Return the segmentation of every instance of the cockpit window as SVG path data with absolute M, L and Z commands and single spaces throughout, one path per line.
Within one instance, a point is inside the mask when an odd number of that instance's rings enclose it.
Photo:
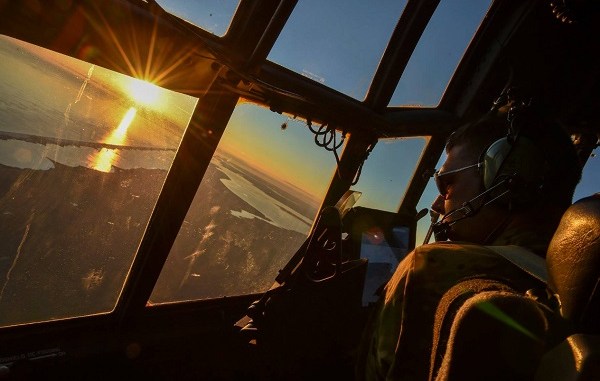
M 580 183 L 578 185 L 575 190 L 573 201 L 576 201 L 582 198 L 590 196 L 600 191 L 600 159 L 597 155 L 597 148 L 588 159 L 583 171 Z
M 304 0 L 297 3 L 289 19 L 269 55 L 268 59 L 316 81 L 357 99 L 363 99 L 372 80 L 378 64 L 401 14 L 406 4 L 405 0 L 389 0 L 372 2 L 357 0 L 326 1 L 312 0 Z
M 445 0 L 440 2 L 418 43 L 397 86 L 390 102 L 390 106 L 400 106 L 404 105 L 434 107 L 438 105 L 445 89 L 468 45 L 479 26 L 489 7 L 491 1 L 473 0 Z
M 160 88 L 154 85 L 8 37 L 0 36 L 0 158 L 0 326 L 60 319 L 109 312 L 113 310 L 183 133 L 192 115 L 197 99 Z
M 334 155 L 315 145 L 313 135 L 305 124 L 288 119 L 263 107 L 243 101 L 236 107 L 179 232 L 149 301 L 150 305 L 162 303 L 205 299 L 264 292 L 272 285 L 278 270 L 282 269 L 306 238 L 336 167 Z
M 168 12 L 194 24 L 217 36 L 224 36 L 229 28 L 232 19 L 239 2 L 239 0 L 204 0 L 200 1 L 178 0 L 158 0 L 157 2 Z
M 414 172 L 428 139 L 424 137 L 411 138 L 380 139 L 363 166 L 358 183 L 351 188 L 351 189 L 362 193 L 355 206 L 360 206 L 393 212 L 397 211 Z

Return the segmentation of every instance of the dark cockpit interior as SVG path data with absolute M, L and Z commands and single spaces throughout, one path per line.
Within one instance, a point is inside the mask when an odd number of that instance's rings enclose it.
M 353 379 L 362 332 L 379 291 L 405 254 L 423 243 L 430 220 L 427 209 L 437 194 L 431 177 L 444 158 L 445 141 L 456 128 L 506 107 L 508 89 L 517 89 L 570 134 L 584 171 L 573 201 L 598 193 L 599 165 L 595 156 L 600 130 L 600 6 L 593 0 L 471 1 L 408 0 L 367 3 L 358 1 L 258 0 L 189 2 L 160 0 L 32 0 L 0 2 L 0 334 L 0 379 L 114 379 L 129 378 L 211 380 L 256 379 Z M 589 369 L 597 373 L 598 339 L 598 218 L 597 195 L 569 208 L 548 254 L 549 287 L 566 301 L 547 315 L 561 321 L 540 351 L 547 353 L 536 380 L 575 379 Z M 469 362 L 456 361 L 445 379 L 486 379 L 470 371 Z M 566 364 L 571 348 L 585 349 L 584 361 Z

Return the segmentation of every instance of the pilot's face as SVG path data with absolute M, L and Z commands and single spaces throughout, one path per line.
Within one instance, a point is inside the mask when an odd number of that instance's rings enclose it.
M 443 215 L 462 207 L 464 203 L 473 199 L 483 191 L 483 186 L 480 171 L 477 167 L 467 168 L 477 163 L 479 155 L 468 152 L 465 146 L 455 146 L 447 152 L 447 159 L 439 171 L 439 181 L 441 195 L 437 197 L 432 206 L 433 210 Z M 488 205 L 474 215 L 457 222 L 451 226 L 448 236 L 451 240 L 467 241 L 480 244 L 485 243 L 487 236 L 491 233 L 492 227 L 497 225 L 496 221 L 500 218 L 498 209 Z M 465 215 L 461 213 L 455 213 L 447 218 L 446 222 L 451 222 Z M 462 168 L 466 169 L 446 175 L 442 175 L 447 172 Z

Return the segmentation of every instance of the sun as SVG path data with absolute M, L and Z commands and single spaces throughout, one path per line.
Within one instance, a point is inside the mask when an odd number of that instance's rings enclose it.
M 132 78 L 127 85 L 127 91 L 130 97 L 139 104 L 149 106 L 158 106 L 161 101 L 161 97 L 163 90 L 158 86 L 146 81 Z

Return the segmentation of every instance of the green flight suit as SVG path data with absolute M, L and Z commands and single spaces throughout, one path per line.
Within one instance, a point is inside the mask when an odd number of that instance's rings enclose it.
M 375 313 L 370 333 L 364 342 L 362 351 L 367 353 L 359 359 L 358 378 L 368 380 L 407 380 L 416 381 L 427 380 L 429 375 L 434 320 L 437 306 L 444 293 L 460 281 L 473 278 L 499 279 L 508 284 L 522 281 L 525 277 L 523 271 L 485 246 L 458 242 L 445 242 L 425 245 L 418 247 L 401 262 L 392 278 L 388 283 L 379 306 Z M 520 244 L 537 253 L 545 253 L 545 244 L 549 239 L 536 234 L 516 232 L 508 233 L 494 243 L 495 245 Z

